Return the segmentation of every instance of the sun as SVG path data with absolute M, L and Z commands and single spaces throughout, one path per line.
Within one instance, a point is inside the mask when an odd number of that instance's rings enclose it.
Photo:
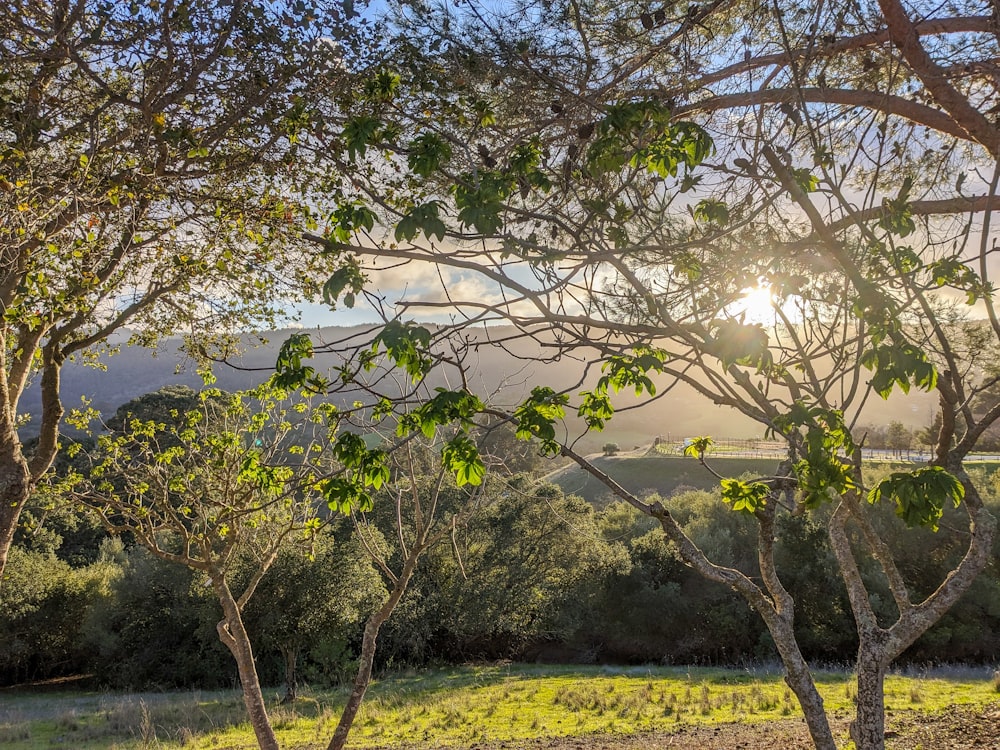
M 726 312 L 732 317 L 741 318 L 747 323 L 774 323 L 776 318 L 776 307 L 775 296 L 770 285 L 765 284 L 743 289 L 740 298 L 726 308 Z

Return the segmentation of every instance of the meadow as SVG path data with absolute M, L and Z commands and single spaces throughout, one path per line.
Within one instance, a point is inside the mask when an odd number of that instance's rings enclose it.
M 710 668 L 499 665 L 456 668 L 397 674 L 375 682 L 349 741 L 356 748 L 423 747 L 466 748 L 481 742 L 512 742 L 564 737 L 589 738 L 733 723 L 756 724 L 800 717 L 800 710 L 775 667 L 737 670 Z M 11 750 L 70 747 L 86 750 L 130 750 L 190 748 L 250 749 L 255 745 L 237 690 L 145 693 L 8 689 L 0 693 L 0 745 Z M 935 714 L 957 706 L 978 709 L 1000 701 L 1000 680 L 987 669 L 966 668 L 890 675 L 885 688 L 888 712 Z M 333 732 L 345 691 L 307 691 L 294 705 L 278 705 L 278 690 L 271 690 L 271 716 L 283 748 L 324 748 Z M 829 712 L 835 716 L 851 709 L 854 689 L 851 675 L 837 671 L 819 672 L 817 680 Z

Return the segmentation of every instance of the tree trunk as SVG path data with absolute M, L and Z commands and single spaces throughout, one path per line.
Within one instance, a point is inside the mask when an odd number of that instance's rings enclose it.
M 836 750 L 836 746 L 825 710 L 823 700 L 817 689 L 808 665 L 801 653 L 794 632 L 792 618 L 776 614 L 761 612 L 778 651 L 785 670 L 785 682 L 796 696 L 804 715 L 810 735 L 816 750 Z
M 859 652 L 856 666 L 857 680 L 856 715 L 850 726 L 850 734 L 857 750 L 884 750 L 885 725 L 884 702 L 884 681 L 886 668 L 884 648 L 865 644 L 863 639 Z
M 286 691 L 282 703 L 293 703 L 297 698 L 297 679 L 296 670 L 298 650 L 298 646 L 287 646 L 281 648 L 284 663 Z
M 0 437 L 0 588 L 3 588 L 3 575 L 20 515 L 31 493 L 31 481 L 28 465 L 22 454 L 15 435 L 4 439 Z
M 417 544 L 411 550 L 385 604 L 369 618 L 365 627 L 358 671 L 354 680 L 352 690 L 327 750 L 343 750 L 349 734 L 370 682 L 378 634 L 382 625 L 391 615 L 404 593 L 415 568 L 418 558 L 424 549 Z
M 217 630 L 222 641 L 232 653 L 237 663 L 245 706 L 259 746 L 261 750 L 279 750 L 279 746 L 270 723 L 255 666 L 255 662 L 249 637 L 244 627 L 238 605 L 223 577 L 213 577 L 212 582 L 224 611 L 224 619 L 218 623 Z
M 639 500 L 609 476 L 570 449 L 564 447 L 563 454 L 573 459 L 583 469 L 607 486 L 619 498 L 659 521 L 668 539 L 676 544 L 679 554 L 686 564 L 707 579 L 721 583 L 742 596 L 761 616 L 774 640 L 786 672 L 786 682 L 795 694 L 803 711 L 812 740 L 817 750 L 837 750 L 823 704 L 808 666 L 800 651 L 794 632 L 794 610 L 789 596 L 781 597 L 778 590 L 771 593 L 778 599 L 787 598 L 784 609 L 779 610 L 774 602 L 757 585 L 741 572 L 712 563 L 687 536 L 667 509 L 659 501 L 649 505 Z M 762 566 L 762 575 L 773 573 L 773 559 Z M 776 578 L 772 587 L 783 590 Z M 341 750 L 332 746 L 328 750 Z
M 345 706 L 333 736 L 327 750 L 343 750 L 346 744 L 347 739 L 370 682 L 378 632 L 382 624 L 388 616 L 377 617 L 382 611 L 371 617 L 365 627 L 362 649 L 359 661 L 359 668 L 354 681 L 352 691 Z
M 778 498 L 784 489 L 779 487 L 772 491 L 771 499 L 763 510 L 757 513 L 758 529 L 758 563 L 762 581 L 769 594 L 771 607 L 763 601 L 758 604 L 759 612 L 774 640 L 785 670 L 785 682 L 796 696 L 803 711 L 814 746 L 819 750 L 835 750 L 835 744 L 824 709 L 823 700 L 817 689 L 808 665 L 800 650 L 794 630 L 795 602 L 782 582 L 776 568 L 774 554 L 776 536 L 775 525 Z M 789 476 L 791 472 L 791 463 L 783 462 L 776 471 L 776 476 Z M 730 586 L 740 594 L 740 587 Z
M 59 425 L 63 415 L 63 409 L 59 396 L 60 370 L 63 359 L 56 340 L 51 340 L 43 349 L 43 365 L 41 379 L 42 408 L 40 430 L 34 452 L 29 461 L 22 452 L 22 445 L 15 426 L 17 408 L 16 403 L 25 382 L 11 383 L 7 377 L 9 370 L 0 371 L 0 443 L 0 588 L 2 588 L 3 575 L 20 515 L 34 489 L 35 484 L 51 465 L 58 450 Z M 8 341 L 0 335 L 0 347 L 7 347 Z

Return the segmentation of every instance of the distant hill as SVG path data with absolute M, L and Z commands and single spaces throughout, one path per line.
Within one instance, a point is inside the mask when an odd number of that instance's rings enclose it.
M 761 427 L 737 412 L 712 405 L 686 385 L 679 385 L 646 404 L 625 391 L 614 399 L 619 410 L 604 433 L 588 435 L 577 447 L 586 451 L 597 451 L 604 442 L 617 441 L 625 451 L 649 443 L 658 436 L 668 439 L 697 435 L 760 437 Z M 67 407 L 78 405 L 84 396 L 106 416 L 131 399 L 169 384 L 185 384 L 197 388 L 202 384 L 192 361 L 179 352 L 179 340 L 167 340 L 154 350 L 138 347 L 123 347 L 119 354 L 99 360 L 105 370 L 70 362 L 62 373 L 64 400 Z M 491 394 L 494 402 L 502 406 L 516 403 L 536 385 L 545 384 L 557 388 L 572 387 L 575 392 L 588 364 L 584 356 L 543 363 L 535 361 L 546 351 L 541 343 L 520 341 L 503 349 L 486 345 L 477 350 L 471 386 L 479 392 Z M 294 330 L 282 330 L 247 339 L 245 350 L 230 363 L 234 366 L 218 365 L 215 370 L 219 387 L 229 390 L 243 389 L 263 381 L 273 370 L 279 347 Z M 930 423 L 937 402 L 932 394 L 916 393 L 905 397 L 896 395 L 888 401 L 870 398 L 863 416 L 866 423 L 884 425 L 895 419 L 912 428 Z M 364 332 L 364 327 L 328 328 L 310 331 L 315 341 L 333 341 Z M 23 409 L 36 413 L 41 403 L 36 387 L 24 395 Z M 317 369 L 324 370 L 337 364 L 333 356 L 316 358 Z M 502 339 L 504 328 L 490 329 L 490 338 Z

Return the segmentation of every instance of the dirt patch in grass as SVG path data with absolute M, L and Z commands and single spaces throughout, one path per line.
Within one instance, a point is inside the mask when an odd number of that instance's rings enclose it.
M 804 720 L 767 721 L 757 724 L 735 723 L 706 726 L 683 726 L 669 732 L 655 732 L 632 735 L 603 735 L 523 741 L 487 742 L 470 745 L 467 750 L 695 750 L 758 750 L 763 747 L 779 750 L 813 750 Z M 891 712 L 887 720 L 887 750 L 1000 750 L 1000 701 L 980 708 L 953 707 L 941 713 L 928 714 L 910 710 Z M 840 747 L 848 744 L 848 717 L 835 715 L 830 721 Z
M 902 712 L 890 717 L 887 746 L 893 750 L 1000 750 L 1000 702 L 995 702 L 976 709 L 957 707 L 930 716 L 916 712 Z

